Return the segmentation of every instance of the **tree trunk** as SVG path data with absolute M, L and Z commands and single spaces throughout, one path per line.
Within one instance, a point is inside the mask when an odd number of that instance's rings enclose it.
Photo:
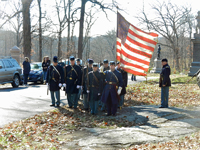
M 175 54 L 174 52 L 175 56 L 175 65 L 176 71 L 180 72 L 180 68 L 179 59 L 179 55 L 178 51 L 179 53 L 179 48 L 177 46 L 174 50 Z
M 189 61 L 188 65 L 189 63 L 188 68 L 190 68 L 192 61 L 193 55 L 192 57 L 193 52 L 192 47 L 192 40 L 191 42 L 192 36 L 192 28 L 190 28 L 190 43 L 189 56 Z
M 60 27 L 60 30 L 58 34 L 58 59 L 60 60 L 62 56 L 61 45 L 62 43 L 61 39 L 62 40 L 61 38 L 62 32 Z
M 38 59 L 39 62 L 42 61 L 42 28 L 41 23 L 42 17 L 41 4 L 41 0 L 36 0 L 38 1 L 39 13 L 39 61 Z
M 17 40 L 16 44 L 18 48 L 20 44 L 19 41 L 19 31 L 17 31 L 16 36 L 16 42 Z
M 53 39 L 51 39 L 50 46 L 50 59 L 52 59 L 53 46 Z
M 5 31 L 4 35 L 5 33 L 4 37 L 5 35 L 5 44 L 4 42 L 5 46 L 5 56 L 7 56 L 7 33 Z
M 71 5 L 70 0 L 68 0 L 68 6 L 69 4 L 68 13 L 68 31 L 67 44 L 67 52 L 71 51 L 70 50 L 70 11 Z M 65 57 L 67 57 L 66 55 Z
M 79 32 L 78 47 L 78 56 L 81 60 L 82 59 L 83 47 L 83 37 L 84 23 L 84 19 L 85 9 L 85 5 L 87 1 L 88 0 L 82 0 L 81 9 L 80 24 L 79 28 Z
M 31 33 L 30 29 L 31 31 L 30 15 L 30 7 L 32 0 L 22 0 L 23 9 L 22 13 L 23 11 L 23 44 L 24 56 L 29 58 L 31 62 L 31 56 L 30 58 L 31 54 Z

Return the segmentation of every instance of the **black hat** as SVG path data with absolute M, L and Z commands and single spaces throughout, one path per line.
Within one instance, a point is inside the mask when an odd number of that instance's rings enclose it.
M 165 58 L 161 60 L 163 61 L 161 62 L 167 62 L 169 61 Z
M 104 59 L 103 63 L 106 64 L 104 63 L 108 63 L 108 60 L 106 59 Z
M 53 62 L 56 63 L 58 63 L 58 59 L 57 56 L 54 56 L 53 58 Z
M 88 59 L 88 63 L 91 64 L 95 63 L 94 62 L 93 59 Z
M 110 61 L 110 65 L 115 65 L 115 61 Z
M 93 63 L 93 67 L 98 67 L 98 63 Z
M 120 64 L 119 60 L 118 62 L 117 60 L 117 64 Z
M 70 60 L 75 60 L 75 57 L 74 56 L 70 56 Z
M 80 62 L 80 58 L 77 58 L 76 61 Z

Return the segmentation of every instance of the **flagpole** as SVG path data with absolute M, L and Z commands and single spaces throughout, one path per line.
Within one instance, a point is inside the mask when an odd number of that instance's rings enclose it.
M 117 50 L 117 32 L 116 32 L 116 42 L 115 43 L 116 43 L 116 50 Z M 118 61 L 120 62 L 120 60 L 117 60 L 117 51 L 116 51 L 116 63 Z M 117 8 L 117 14 L 118 14 L 118 9 L 119 9 L 118 5 L 116 7 Z M 116 23 L 118 27 L 118 19 L 117 19 L 117 23 Z M 118 17 L 117 18 L 118 18 Z M 117 29 L 117 28 L 116 28 Z

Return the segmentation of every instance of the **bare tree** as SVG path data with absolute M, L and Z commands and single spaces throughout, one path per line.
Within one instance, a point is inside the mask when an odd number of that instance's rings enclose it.
M 58 58 L 61 59 L 62 55 L 61 47 L 62 43 L 62 34 L 63 30 L 67 27 L 66 26 L 68 20 L 67 15 L 67 9 L 66 0 L 55 0 L 56 6 L 57 16 L 59 24 L 59 28 L 57 32 L 58 34 Z
M 83 49 L 85 49 L 86 45 L 88 45 L 89 42 L 91 37 L 90 38 L 90 33 L 91 29 L 95 22 L 96 22 L 97 18 L 96 18 L 93 16 L 97 13 L 92 13 L 92 10 L 90 10 L 89 13 L 86 13 L 85 26 L 86 26 L 85 31 L 85 35 L 83 41 Z M 89 55 L 89 53 L 87 52 L 85 53 L 88 53 L 88 57 Z
M 22 40 L 22 35 L 21 37 L 22 32 L 21 30 L 23 22 L 22 13 L 18 13 L 17 15 L 16 13 L 16 16 L 9 20 L 9 22 L 13 28 L 16 33 L 16 44 L 19 48 L 20 46 L 20 44 Z M 12 9 L 13 11 L 13 13 L 18 12 L 20 12 L 22 9 L 22 4 L 20 0 L 16 1 L 12 1 L 11 4 L 13 6 L 9 6 L 14 9 Z
M 41 0 L 37 0 L 38 4 L 39 12 L 39 61 L 42 61 L 42 13 Z
M 90 2 L 95 6 L 99 6 L 102 11 L 105 12 L 105 13 L 107 17 L 106 10 L 110 10 L 113 11 L 113 8 L 117 6 L 117 4 L 115 0 L 112 0 L 112 3 L 104 3 L 102 0 L 101 2 L 97 0 L 81 0 L 81 7 L 78 9 L 81 9 L 80 18 L 79 33 L 78 49 L 78 57 L 81 58 L 82 58 L 83 48 L 83 40 L 84 40 L 83 38 L 84 34 L 83 35 L 84 28 L 85 14 L 86 10 L 85 12 L 86 3 L 88 2 Z
M 11 21 L 9 20 L 11 19 L 17 15 L 18 14 L 22 12 L 22 10 L 20 10 L 18 11 L 13 14 L 9 15 L 4 13 L 5 12 L 0 12 L 0 15 L 1 19 L 5 20 L 0 24 L 0 30 L 7 22 Z
M 159 44 L 166 46 L 172 49 L 175 57 L 176 67 L 177 71 L 180 71 L 180 67 L 179 63 L 180 55 L 179 41 L 180 36 L 179 32 L 178 32 L 181 27 L 188 23 L 188 19 L 187 19 L 191 12 L 191 8 L 187 6 L 187 7 L 182 6 L 178 6 L 169 2 L 168 3 L 164 2 L 160 3 L 161 2 L 157 2 L 157 4 L 153 4 L 151 7 L 153 12 L 154 10 L 156 17 L 152 19 L 149 19 L 147 14 L 143 9 L 142 16 L 137 17 L 140 21 L 141 23 L 146 24 L 147 24 L 147 28 L 151 31 L 155 31 L 165 38 L 165 39 L 171 44 L 167 45 L 160 43 Z
M 32 0 L 20 0 L 22 1 L 23 9 L 23 44 L 24 56 L 29 57 L 30 59 L 31 53 L 31 30 L 30 15 L 30 6 L 32 2 Z

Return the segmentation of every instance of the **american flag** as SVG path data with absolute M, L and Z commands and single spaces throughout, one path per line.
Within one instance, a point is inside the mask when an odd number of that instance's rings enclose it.
M 119 13 L 117 15 L 117 40 L 116 44 L 117 44 L 116 48 L 117 54 L 117 61 L 121 62 L 123 69 L 127 72 L 135 75 L 146 76 L 146 72 L 148 71 L 150 60 L 154 51 L 155 47 L 157 43 L 158 34 L 145 32 L 129 23 L 129 22 L 125 20 L 123 16 Z

